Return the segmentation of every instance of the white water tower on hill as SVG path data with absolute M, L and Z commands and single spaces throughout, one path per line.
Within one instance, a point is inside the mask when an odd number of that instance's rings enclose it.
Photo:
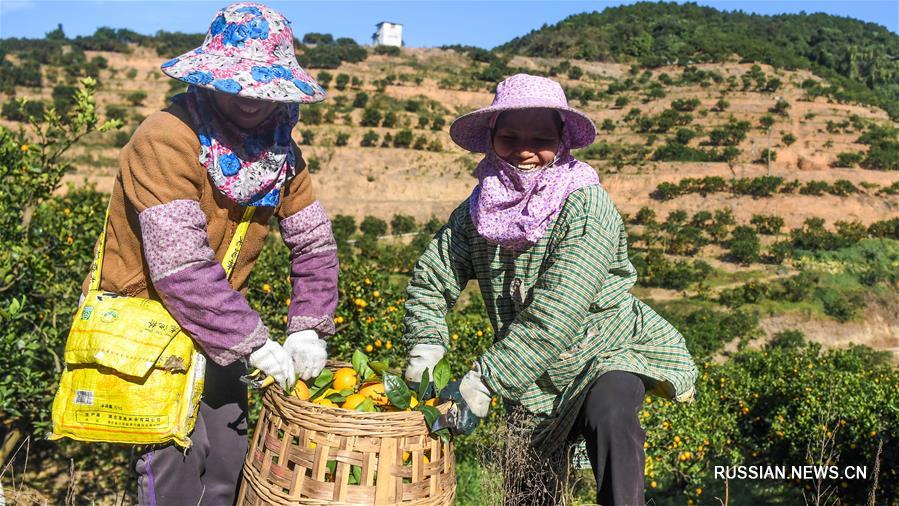
M 372 41 L 373 45 L 380 45 L 402 47 L 403 43 L 402 32 L 403 28 L 402 24 L 384 21 L 376 24 L 377 30 L 372 36 Z

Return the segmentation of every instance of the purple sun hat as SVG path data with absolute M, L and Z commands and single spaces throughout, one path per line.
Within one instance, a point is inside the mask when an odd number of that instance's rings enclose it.
M 560 84 L 548 78 L 524 74 L 514 74 L 497 85 L 496 94 L 491 105 L 464 115 L 456 119 L 450 127 L 450 135 L 453 141 L 461 147 L 471 152 L 486 153 L 490 145 L 490 122 L 496 113 L 505 111 L 538 108 L 548 108 L 558 110 L 562 116 L 570 144 L 569 149 L 577 149 L 591 144 L 596 137 L 596 128 L 591 119 L 582 112 L 570 107 Z
M 286 103 L 311 103 L 323 101 L 326 95 L 322 87 L 297 63 L 293 45 L 293 34 L 288 20 L 279 12 L 262 4 L 242 2 L 229 5 L 216 13 L 202 45 L 195 49 L 162 64 L 161 69 L 166 75 L 192 85 L 248 98 Z

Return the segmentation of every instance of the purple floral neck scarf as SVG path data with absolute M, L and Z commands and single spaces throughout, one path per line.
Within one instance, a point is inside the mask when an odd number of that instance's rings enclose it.
M 277 108 L 270 118 L 251 131 L 240 129 L 227 120 L 218 110 L 209 91 L 190 86 L 186 95 L 182 97 L 198 128 L 200 147 L 199 161 L 207 170 L 216 188 L 233 201 L 243 206 L 276 206 L 280 199 L 280 190 L 285 182 L 293 178 L 295 174 L 295 154 L 292 148 L 291 132 L 300 117 L 298 104 L 286 104 Z
M 489 151 L 476 170 L 479 183 L 473 191 L 469 199 L 471 219 L 479 234 L 489 242 L 511 250 L 523 251 L 540 240 L 553 220 L 561 210 L 567 197 L 574 191 L 582 187 L 599 184 L 599 177 L 591 166 L 572 157 L 567 147 L 567 136 L 563 133 L 560 149 L 554 162 L 543 168 L 526 171 L 521 170 L 504 161 L 493 150 L 491 141 Z

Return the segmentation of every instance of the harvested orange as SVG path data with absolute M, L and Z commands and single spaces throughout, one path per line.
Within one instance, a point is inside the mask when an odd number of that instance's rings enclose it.
M 436 402 L 437 400 L 436 398 L 432 398 L 426 401 L 425 400 L 425 405 L 430 406 L 436 406 Z
M 378 382 L 365 387 L 360 390 L 359 393 L 371 399 L 377 405 L 385 406 L 389 404 L 389 400 L 386 395 L 383 383 Z
M 409 408 L 415 408 L 419 403 L 415 395 L 412 395 L 410 400 L 410 404 Z
M 361 403 L 367 399 L 366 396 L 359 393 L 355 393 L 348 396 L 345 401 L 341 406 L 342 408 L 350 410 L 355 410 Z
M 327 407 L 335 408 L 339 408 L 338 407 L 335 403 L 328 399 L 323 397 L 317 399 L 312 403 Z
M 408 451 L 404 451 L 403 454 L 403 462 L 407 462 L 409 461 L 411 457 L 411 453 Z
M 310 390 L 302 380 L 297 380 L 296 384 L 292 392 L 293 395 L 301 400 L 309 400 L 310 396 Z
M 354 369 L 345 367 L 337 370 L 334 374 L 333 383 L 332 382 L 333 388 L 339 391 L 346 389 L 353 389 L 356 385 L 358 381 L 356 372 Z

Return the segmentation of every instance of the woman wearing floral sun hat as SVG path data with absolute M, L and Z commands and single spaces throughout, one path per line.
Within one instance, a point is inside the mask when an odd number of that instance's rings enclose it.
M 239 380 L 249 367 L 258 368 L 289 389 L 298 377 L 307 379 L 320 373 L 327 357 L 324 338 L 334 333 L 333 313 L 337 302 L 337 256 L 329 219 L 315 197 L 310 177 L 290 133 L 299 119 L 299 104 L 323 101 L 325 92 L 296 62 L 290 23 L 278 12 L 261 4 L 235 3 L 217 12 L 201 47 L 162 64 L 163 73 L 190 84 L 186 93 L 175 96 L 168 107 L 146 118 L 120 153 L 118 174 L 111 199 L 100 289 L 111 292 L 159 300 L 208 357 L 202 402 L 188 452 L 173 446 L 155 448 L 143 455 L 137 464 L 139 504 L 203 504 L 224 505 L 233 504 L 247 447 L 247 389 Z M 290 249 L 292 294 L 288 309 L 287 339 L 281 346 L 245 298 L 250 272 L 262 248 L 272 216 L 278 218 L 282 238 Z M 241 219 L 249 206 L 255 208 L 230 280 L 220 264 Z

